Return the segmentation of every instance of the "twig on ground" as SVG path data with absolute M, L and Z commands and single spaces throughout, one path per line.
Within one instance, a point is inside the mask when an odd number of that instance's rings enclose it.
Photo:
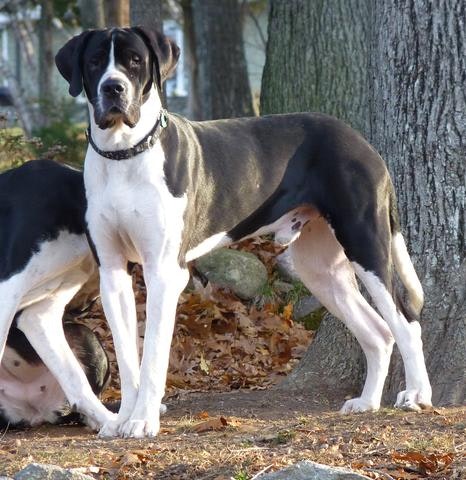
M 250 480 L 257 480 L 260 476 L 261 475 L 271 468 L 274 465 L 272 464 L 264 468 L 252 477 Z

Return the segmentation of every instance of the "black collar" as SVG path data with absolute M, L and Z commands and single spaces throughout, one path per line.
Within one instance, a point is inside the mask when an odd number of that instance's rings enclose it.
M 158 118 L 154 126 L 151 130 L 142 140 L 132 147 L 128 149 L 112 151 L 103 151 L 96 145 L 92 138 L 90 125 L 86 131 L 86 135 L 90 144 L 98 154 L 109 159 L 119 161 L 129 159 L 151 148 L 159 138 L 161 130 L 167 127 L 168 122 L 168 118 L 166 110 L 162 109 Z

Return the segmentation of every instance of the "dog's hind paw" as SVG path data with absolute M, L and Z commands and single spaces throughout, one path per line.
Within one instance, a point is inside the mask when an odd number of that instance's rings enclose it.
M 379 405 L 372 402 L 364 399 L 360 397 L 358 397 L 346 401 L 340 411 L 341 414 L 345 414 L 362 412 L 371 411 L 376 411 L 379 409 Z
M 418 411 L 432 408 L 431 397 L 431 393 L 424 393 L 418 390 L 413 389 L 411 390 L 405 390 L 398 393 L 396 402 L 394 406 L 401 409 L 411 411 Z
M 158 434 L 160 427 L 160 423 L 158 419 L 148 420 L 134 420 L 130 419 L 122 424 L 119 429 L 119 433 L 121 437 L 128 438 L 137 438 L 154 437 Z

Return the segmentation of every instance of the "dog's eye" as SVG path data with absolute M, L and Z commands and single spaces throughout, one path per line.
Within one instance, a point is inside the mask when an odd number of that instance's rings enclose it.
M 140 56 L 136 54 L 132 54 L 131 57 L 131 63 L 135 65 L 139 65 L 141 62 L 142 61 Z
M 89 61 L 89 65 L 92 67 L 96 67 L 100 66 L 101 62 L 101 58 L 99 57 L 92 57 Z

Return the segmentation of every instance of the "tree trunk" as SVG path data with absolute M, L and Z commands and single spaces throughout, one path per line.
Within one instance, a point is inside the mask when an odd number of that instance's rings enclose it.
M 105 15 L 105 27 L 125 27 L 129 26 L 130 20 L 130 7 L 129 0 L 103 0 L 104 11 Z
M 330 2 L 323 0 L 290 0 L 286 2 L 272 0 L 270 12 L 267 51 L 261 90 L 261 114 L 300 111 L 318 111 L 336 116 L 346 121 L 367 136 L 370 130 L 368 110 L 369 98 L 368 52 L 369 44 L 369 21 L 370 0 L 350 0 Z M 324 319 L 312 344 L 298 366 L 287 378 L 281 387 L 310 391 L 321 390 L 324 383 L 327 391 L 343 399 L 347 395 L 355 396 L 362 388 L 365 372 L 364 355 L 356 340 L 343 323 L 328 315 Z
M 162 4 L 162 0 L 130 0 L 130 15 L 131 25 L 136 26 L 136 25 L 145 26 L 156 30 L 163 31 Z
M 6 79 L 18 118 L 22 126 L 25 136 L 29 138 L 31 135 L 34 123 L 34 119 L 33 114 L 25 97 L 24 93 L 18 83 L 16 78 L 11 71 L 6 63 L 0 58 L 0 76 Z
M 369 135 L 368 98 L 369 94 L 368 55 L 369 23 L 368 15 L 372 0 L 343 0 L 339 1 L 315 0 L 289 0 L 285 2 L 278 0 L 272 0 L 269 19 L 267 52 L 262 82 L 261 101 L 261 113 L 316 111 L 333 115 L 347 122 L 365 135 Z
M 199 78 L 197 57 L 196 52 L 196 40 L 194 26 L 192 0 L 181 0 L 181 5 L 183 13 L 183 32 L 185 41 L 184 42 L 186 71 L 188 72 L 190 90 L 188 95 L 187 116 L 193 120 L 200 120 L 202 117 L 201 102 L 199 96 L 200 91 L 198 82 Z
M 82 29 L 86 29 L 105 28 L 105 16 L 104 11 L 103 0 L 79 0 L 78 5 L 79 5 L 81 25 Z
M 339 116 L 363 132 L 381 153 L 389 165 L 398 195 L 402 226 L 426 293 L 426 303 L 422 317 L 424 349 L 433 387 L 435 403 L 464 403 L 466 390 L 466 320 L 465 167 L 464 154 L 466 118 L 464 83 L 466 72 L 466 43 L 463 23 L 466 13 L 464 0 L 450 0 L 439 3 L 426 0 L 378 0 L 373 4 L 365 1 L 317 2 L 272 0 L 269 28 L 269 38 L 261 101 L 263 113 L 299 110 L 319 110 Z M 354 342 L 348 344 L 347 335 L 332 319 L 323 323 L 303 360 L 281 388 L 312 390 L 323 382 L 353 394 L 360 381 L 363 363 Z M 403 383 L 403 369 L 400 356 L 395 352 L 384 396 L 384 401 L 392 404 Z M 352 359 L 348 375 L 348 358 Z
M 39 80 L 40 126 L 47 126 L 50 122 L 50 109 L 54 102 L 53 74 L 54 70 L 54 51 L 52 39 L 53 23 L 53 4 L 52 0 L 41 0 L 41 17 L 39 23 Z
M 466 98 L 464 93 L 466 73 L 466 38 L 464 24 L 466 16 L 466 3 L 462 0 L 445 0 L 441 2 L 426 0 L 378 0 L 375 8 L 372 70 L 374 74 L 372 120 L 374 145 L 379 149 L 389 165 L 398 196 L 401 219 L 410 250 L 425 290 L 426 301 L 421 320 L 427 365 L 433 387 L 433 399 L 436 404 L 459 403 L 466 399 L 466 212 L 465 207 L 466 185 Z M 388 398 L 393 399 L 402 382 L 403 370 L 400 357 L 395 355 L 387 388 Z
M 196 45 L 196 54 L 198 65 L 198 78 L 201 113 L 201 119 L 213 119 L 253 115 L 252 99 L 247 72 L 242 34 L 241 13 L 238 0 L 192 0 L 192 4 Z

